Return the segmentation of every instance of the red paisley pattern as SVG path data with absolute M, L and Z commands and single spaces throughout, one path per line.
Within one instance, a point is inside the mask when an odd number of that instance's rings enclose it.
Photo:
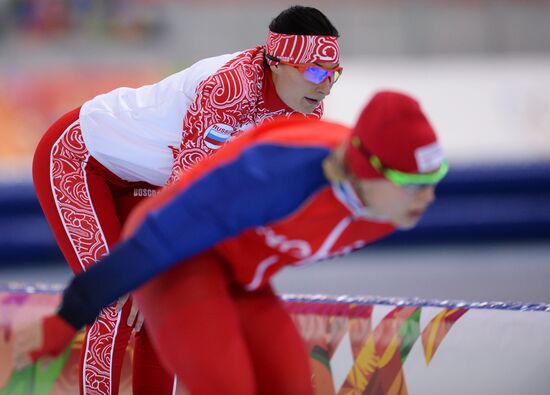
M 79 122 L 75 122 L 64 132 L 52 148 L 51 155 L 51 182 L 53 189 L 53 193 L 60 217 L 68 237 L 80 262 L 82 269 L 85 270 L 104 255 L 108 253 L 108 247 L 90 199 L 88 187 L 86 180 L 85 168 L 89 155 L 83 140 Z M 107 307 L 88 331 L 87 337 L 84 341 L 86 349 L 84 369 L 82 375 L 84 394 L 89 395 L 111 394 L 111 364 L 113 344 L 118 324 L 119 316 L 114 307 Z
M 260 46 L 243 52 L 228 62 L 217 72 L 200 83 L 197 88 L 195 100 L 190 105 L 184 118 L 182 143 L 176 155 L 173 168 L 168 183 L 173 183 L 182 172 L 188 170 L 203 158 L 212 154 L 215 150 L 205 144 L 205 133 L 209 127 L 215 124 L 223 124 L 230 127 L 235 131 L 231 135 L 232 139 L 239 135 L 245 128 L 253 126 L 279 115 L 301 114 L 283 108 L 274 110 L 267 108 L 262 92 L 265 71 L 264 60 L 265 47 Z M 319 118 L 323 112 L 320 105 L 311 116 Z
M 274 57 L 286 62 L 297 64 L 324 62 L 340 64 L 340 50 L 337 37 L 331 36 L 307 35 L 293 35 L 276 33 L 270 31 L 268 35 L 266 46 L 266 52 Z M 269 64 L 275 64 L 275 62 L 268 59 Z

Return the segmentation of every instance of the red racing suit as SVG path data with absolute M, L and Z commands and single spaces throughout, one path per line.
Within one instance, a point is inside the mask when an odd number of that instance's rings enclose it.
M 65 258 L 75 273 L 85 271 L 109 251 L 119 239 L 122 226 L 133 207 L 143 199 L 156 193 L 156 189 L 189 169 L 200 160 L 214 153 L 225 143 L 245 130 L 277 115 L 295 114 L 277 95 L 269 70 L 264 62 L 264 47 L 260 46 L 243 52 L 205 59 L 155 84 L 134 89 L 120 88 L 92 99 L 78 109 L 68 113 L 53 124 L 43 137 L 36 151 L 33 166 L 33 178 L 38 198 Z M 131 330 L 126 324 L 130 303 L 118 314 L 113 305 L 107 307 L 87 329 L 81 353 L 81 394 L 118 394 L 120 370 Z M 151 368 L 155 359 L 151 354 L 147 336 L 145 332 L 138 337 L 134 361 L 134 393 L 170 393 L 174 387 L 169 376 Z M 319 118 L 323 110 L 320 105 L 310 117 Z
M 291 265 L 299 265 L 350 253 L 392 232 L 394 226 L 370 212 L 347 182 L 330 183 L 323 173 L 323 160 L 336 148 L 347 141 L 351 131 L 346 127 L 334 123 L 301 119 L 270 122 L 242 136 L 183 175 L 180 180 L 137 208 L 126 225 L 127 239 L 111 254 L 86 273 L 75 278 L 67 290 L 59 314 L 76 328 L 93 318 L 98 309 L 120 295 L 146 283 L 136 294 L 162 361 L 181 378 L 192 393 L 265 394 L 312 394 L 308 382 L 308 363 L 295 328 L 270 289 L 269 280 L 279 269 Z M 103 280 L 103 288 L 96 293 L 92 284 Z

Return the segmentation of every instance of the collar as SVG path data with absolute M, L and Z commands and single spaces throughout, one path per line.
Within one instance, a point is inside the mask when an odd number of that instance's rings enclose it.
M 366 219 L 378 222 L 387 222 L 387 220 L 384 216 L 377 214 L 362 202 L 352 185 L 349 181 L 340 181 L 331 183 L 332 190 L 337 199 L 349 210 L 355 219 Z
M 264 68 L 264 77 L 262 87 L 262 94 L 266 108 L 271 112 L 283 110 L 286 112 L 295 112 L 284 103 L 277 93 L 272 77 L 270 68 L 268 66 Z

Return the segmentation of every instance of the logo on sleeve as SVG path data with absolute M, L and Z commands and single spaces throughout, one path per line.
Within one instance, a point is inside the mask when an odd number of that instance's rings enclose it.
M 205 134 L 204 140 L 207 147 L 214 150 L 218 149 L 225 143 L 232 138 L 232 134 L 235 133 L 234 128 L 228 125 L 222 123 L 218 123 L 210 126 L 206 129 Z

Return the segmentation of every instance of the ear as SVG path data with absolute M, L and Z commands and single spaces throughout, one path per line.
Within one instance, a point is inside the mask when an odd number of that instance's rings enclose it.
M 345 166 L 343 158 L 344 150 L 344 144 L 331 152 L 323 161 L 322 165 L 325 176 L 329 181 L 334 182 L 340 182 L 348 179 L 351 177 L 351 173 L 348 172 Z

